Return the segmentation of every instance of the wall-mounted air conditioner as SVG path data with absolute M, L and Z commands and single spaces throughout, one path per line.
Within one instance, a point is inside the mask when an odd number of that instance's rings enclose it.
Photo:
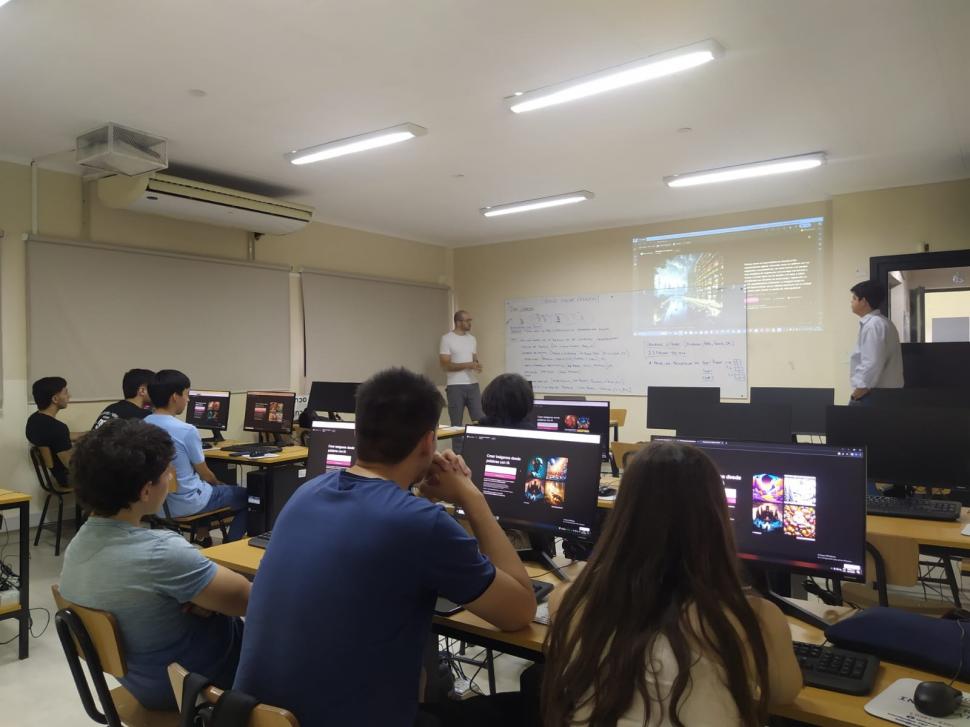
M 312 218 L 313 208 L 306 206 L 158 173 L 151 173 L 133 177 L 117 176 L 104 178 L 97 181 L 98 198 L 108 207 L 171 217 L 191 221 L 242 229 L 252 232 L 279 235 L 295 232 L 306 226 Z

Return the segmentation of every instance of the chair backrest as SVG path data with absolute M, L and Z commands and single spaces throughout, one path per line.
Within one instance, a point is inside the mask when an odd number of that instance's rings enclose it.
M 251 715 L 247 727 L 299 727 L 299 722 L 292 713 L 284 709 L 263 704 L 258 704 Z M 169 677 L 180 711 L 182 706 L 183 683 L 189 672 L 178 663 L 173 663 L 168 666 Z M 223 691 L 215 687 L 210 687 L 203 691 L 204 698 L 213 703 L 217 701 Z
M 117 677 L 123 676 L 127 671 L 116 621 L 110 613 L 76 606 L 61 596 L 58 586 L 54 584 L 52 591 L 59 609 L 54 616 L 54 624 L 84 709 L 93 721 L 113 727 L 124 727 L 104 675 L 105 671 Z M 90 685 L 94 686 L 103 714 L 98 708 L 92 695 Z M 87 678 L 80 662 L 82 658 L 87 662 Z
M 59 610 L 68 609 L 74 612 L 84 626 L 97 654 L 101 670 L 117 678 L 123 677 L 128 672 L 122 645 L 121 635 L 114 615 L 108 612 L 79 606 L 64 599 L 59 590 L 59 586 L 54 584 L 52 590 L 55 602 Z M 83 650 L 79 650 L 79 656 L 86 659 L 87 657 Z
M 627 409 L 615 408 L 611 408 L 610 414 L 611 418 L 616 422 L 618 426 L 624 426 L 626 421 L 627 413 Z
M 46 492 L 53 492 L 56 490 L 63 490 L 64 488 L 57 485 L 52 473 L 53 466 L 53 456 L 49 447 L 32 446 L 30 448 L 30 457 L 39 483 L 42 489 Z
M 617 464 L 621 469 L 625 469 L 630 458 L 647 445 L 646 442 L 631 443 L 625 442 L 611 442 L 611 450 Z

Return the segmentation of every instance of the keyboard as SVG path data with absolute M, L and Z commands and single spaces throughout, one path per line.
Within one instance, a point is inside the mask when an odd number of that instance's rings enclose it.
M 553 584 L 535 580 L 531 580 L 533 591 L 538 605 L 544 603 L 548 595 L 554 588 Z M 462 607 L 447 599 L 442 596 L 438 596 L 434 611 L 439 615 L 449 615 L 463 609 Z M 250 545 L 254 545 L 257 547 L 265 547 L 265 545 L 261 546 L 254 543 L 255 538 L 250 540 Z M 269 533 L 265 533 L 261 538 L 265 536 L 268 540 Z
M 261 455 L 281 452 L 282 448 L 275 445 L 262 444 L 256 443 L 245 443 L 243 444 L 238 444 L 222 447 L 222 451 L 242 453 L 248 456 L 261 456 Z
M 874 515 L 943 521 L 952 521 L 959 520 L 961 513 L 961 503 L 957 501 L 931 499 L 915 497 L 900 498 L 882 495 L 869 495 L 867 499 L 867 514 Z
M 802 672 L 805 685 L 818 688 L 859 696 L 868 694 L 872 691 L 879 666 L 879 659 L 873 656 L 843 649 L 800 642 L 793 642 L 794 650 Z
M 250 538 L 248 542 L 249 546 L 265 549 L 269 543 L 271 535 L 271 531 L 268 531 L 257 536 Z

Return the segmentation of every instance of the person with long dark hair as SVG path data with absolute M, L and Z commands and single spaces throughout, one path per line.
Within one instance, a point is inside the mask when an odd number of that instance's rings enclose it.
M 801 674 L 793 652 L 788 622 L 776 606 L 745 591 L 741 584 L 732 529 L 720 475 L 711 460 L 696 448 L 673 442 L 651 443 L 632 460 L 624 473 L 614 508 L 588 564 L 568 589 L 557 589 L 549 601 L 554 620 L 547 637 L 541 706 L 545 727 L 587 725 L 591 727 L 736 725 L 750 727 L 765 724 L 769 705 L 792 702 L 801 687 Z

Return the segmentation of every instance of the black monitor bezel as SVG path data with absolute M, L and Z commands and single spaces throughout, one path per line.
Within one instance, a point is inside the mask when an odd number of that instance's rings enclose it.
M 669 393 L 675 390 L 684 390 L 692 392 L 692 395 L 698 395 L 702 391 L 704 396 L 709 396 L 709 392 L 715 392 L 710 401 L 701 402 L 704 404 L 720 403 L 721 399 L 720 390 L 720 386 L 648 386 L 646 396 L 646 426 L 650 429 L 675 429 L 675 427 L 668 426 L 664 423 L 657 422 L 655 417 L 659 415 L 654 408 L 652 413 L 650 394 L 651 390 L 658 392 Z
M 185 419 L 186 423 L 201 429 L 212 431 L 227 431 L 229 427 L 229 413 L 231 398 L 231 391 L 200 389 L 190 389 L 185 411 Z M 217 426 L 211 426 L 208 422 L 198 423 L 192 421 L 189 413 L 192 409 L 192 405 L 198 396 L 207 396 L 210 398 L 225 398 L 226 413 L 225 415 L 226 421 L 225 425 Z
M 530 421 L 535 422 L 537 418 L 536 409 L 545 406 L 568 406 L 581 407 L 586 406 L 597 409 L 602 409 L 604 403 L 607 414 L 607 423 L 606 430 L 601 435 L 601 462 L 608 462 L 610 455 L 610 438 L 612 414 L 612 403 L 606 399 L 560 399 L 553 397 L 544 397 L 543 399 L 534 401 L 533 408 Z M 538 430 L 537 422 L 534 428 Z
M 791 434 L 816 435 L 825 435 L 825 411 L 826 407 L 834 404 L 834 388 L 818 387 L 751 387 L 749 400 L 750 404 L 787 405 L 791 407 Z M 814 415 L 806 412 L 818 405 L 818 414 L 819 420 L 811 423 L 819 426 L 809 425 L 804 419 Z M 803 399 L 795 400 L 800 395 L 796 394 L 786 400 L 787 392 L 803 392 Z M 822 401 L 809 404 L 804 399 L 815 396 Z
M 334 402 L 326 401 L 327 393 L 324 389 L 329 386 L 340 387 L 354 387 L 350 400 L 355 402 L 356 392 L 361 382 L 321 381 L 313 381 L 309 391 L 306 409 L 312 412 L 326 412 L 330 414 L 355 414 L 355 403 L 348 408 L 346 407 L 347 399 L 343 398 L 337 402 L 339 406 L 333 407 L 328 405 Z
M 263 389 L 247 391 L 244 410 L 243 430 L 249 432 L 277 434 L 291 434 L 296 423 L 295 418 L 296 392 L 290 391 L 284 391 L 266 390 Z M 290 428 L 261 428 L 257 426 L 251 426 L 247 425 L 247 421 L 250 410 L 250 398 L 259 395 L 280 395 L 292 397 L 293 413 L 290 418 Z

